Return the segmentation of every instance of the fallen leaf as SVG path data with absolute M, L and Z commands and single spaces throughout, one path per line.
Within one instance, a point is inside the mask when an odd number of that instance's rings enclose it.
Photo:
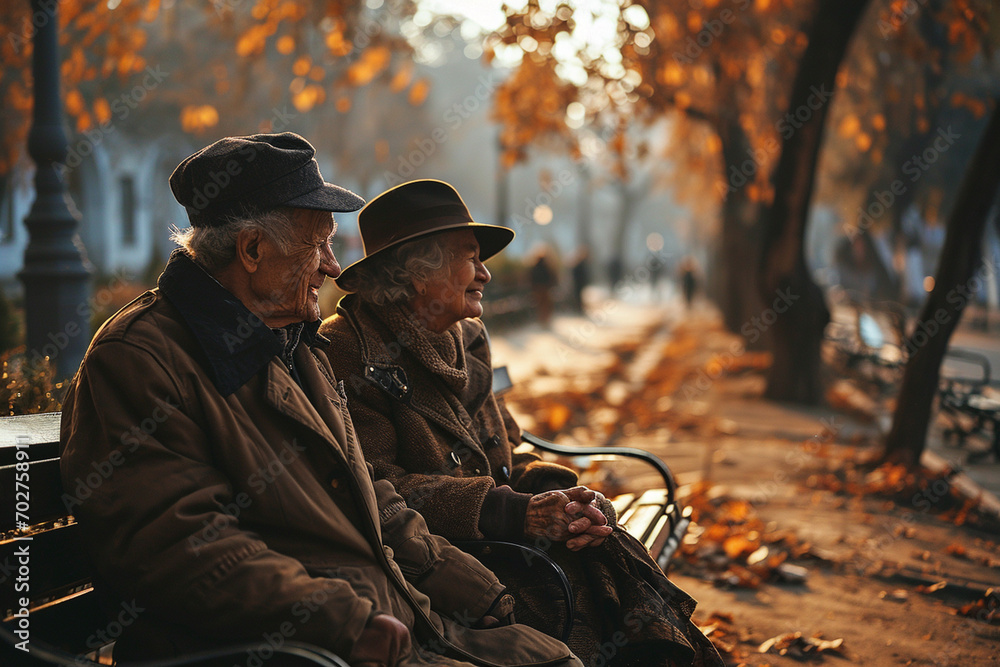
M 948 582 L 944 581 L 941 581 L 934 584 L 928 586 L 920 585 L 915 588 L 916 592 L 924 594 L 928 594 L 933 593 L 946 587 Z
M 961 545 L 956 543 L 950 544 L 944 549 L 945 553 L 949 554 L 958 558 L 965 558 L 967 555 L 967 551 L 965 547 Z

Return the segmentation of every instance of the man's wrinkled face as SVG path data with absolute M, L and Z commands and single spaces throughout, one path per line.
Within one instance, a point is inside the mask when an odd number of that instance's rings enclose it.
M 263 239 L 261 261 L 251 279 L 251 286 L 259 304 L 259 313 L 267 326 L 277 328 L 298 322 L 311 322 L 320 318 L 318 292 L 327 276 L 335 279 L 342 271 L 329 245 L 337 227 L 330 212 L 296 208 L 292 216 L 294 225 L 292 238 L 286 239 L 286 252 L 268 238 Z

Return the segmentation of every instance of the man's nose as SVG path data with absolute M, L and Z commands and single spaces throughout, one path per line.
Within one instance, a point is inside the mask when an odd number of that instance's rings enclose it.
M 491 281 L 491 274 L 485 266 L 481 261 L 477 259 L 477 278 L 485 285 Z
M 323 274 L 332 279 L 336 279 L 342 273 L 341 266 L 332 251 L 328 246 L 327 249 L 322 255 L 319 269 Z

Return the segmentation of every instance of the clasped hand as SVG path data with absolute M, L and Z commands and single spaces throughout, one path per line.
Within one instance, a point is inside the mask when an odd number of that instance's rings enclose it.
M 614 530 L 598 506 L 604 499 L 603 495 L 584 486 L 579 486 L 568 489 L 548 491 L 534 495 L 529 501 L 525 521 L 525 533 L 527 537 L 539 538 L 544 537 L 555 542 L 565 542 L 568 549 L 575 551 L 588 547 L 598 547 Z

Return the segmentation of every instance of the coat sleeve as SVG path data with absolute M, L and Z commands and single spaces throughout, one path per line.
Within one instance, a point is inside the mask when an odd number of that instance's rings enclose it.
M 231 483 L 212 461 L 213 443 L 203 427 L 197 398 L 184 393 L 161 357 L 126 342 L 112 341 L 95 345 L 89 352 L 63 408 L 61 469 L 64 488 L 81 490 L 63 499 L 83 525 L 90 553 L 101 576 L 122 599 L 134 601 L 160 619 L 182 619 L 183 625 L 212 640 L 254 641 L 274 632 L 348 655 L 372 611 L 372 602 L 358 595 L 346 579 L 311 576 L 297 560 L 274 551 L 239 521 L 240 508 L 253 500 L 234 496 Z M 98 484 L 92 473 L 98 469 L 106 471 Z
M 561 465 L 544 461 L 535 452 L 518 452 L 512 454 L 511 486 L 515 491 L 534 494 L 550 490 L 569 488 L 576 485 L 578 478 L 577 473 L 571 469 Z M 507 408 L 502 397 L 497 396 L 496 400 L 503 419 L 510 447 L 515 449 L 521 442 L 521 430 Z
M 516 492 L 534 494 L 549 490 L 569 488 L 577 484 L 578 476 L 576 472 L 564 466 L 542 460 L 540 456 L 532 452 L 512 453 L 512 469 L 510 475 L 510 485 Z M 492 367 L 492 354 L 487 329 L 480 320 L 465 320 L 466 352 L 482 361 L 488 369 Z M 512 450 L 521 444 L 521 430 L 508 409 L 503 398 L 497 395 L 492 395 L 502 418 L 509 445 Z
M 473 557 L 453 546 L 444 538 L 430 533 L 421 514 L 409 507 L 387 479 L 373 482 L 380 512 L 383 542 L 393 550 L 393 559 L 411 584 L 430 598 L 433 609 L 443 616 L 467 621 L 470 625 L 481 618 L 505 589 L 492 572 Z

